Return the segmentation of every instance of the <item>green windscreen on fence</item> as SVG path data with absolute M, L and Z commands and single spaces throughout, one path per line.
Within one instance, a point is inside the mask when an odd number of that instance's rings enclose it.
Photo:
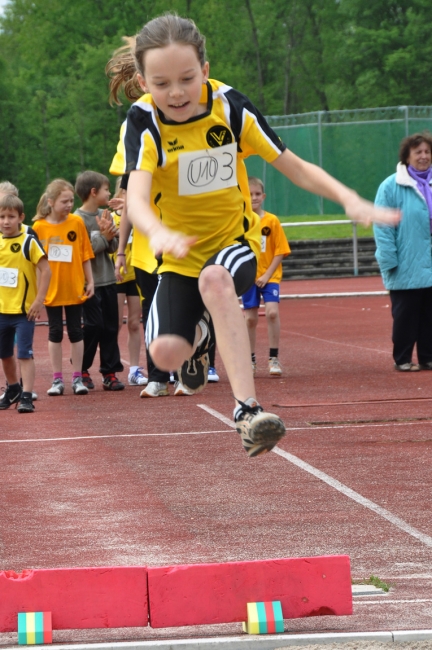
M 268 122 L 290 150 L 302 158 L 318 165 L 366 198 L 374 200 L 378 186 L 384 179 L 395 171 L 400 142 L 406 135 L 425 130 L 432 131 L 432 106 L 422 107 L 411 106 L 312 113 L 296 115 L 267 117 Z M 267 210 L 280 216 L 343 213 L 341 207 L 298 188 L 258 156 L 252 156 L 246 160 L 248 174 L 262 178 L 267 196 L 265 206 Z

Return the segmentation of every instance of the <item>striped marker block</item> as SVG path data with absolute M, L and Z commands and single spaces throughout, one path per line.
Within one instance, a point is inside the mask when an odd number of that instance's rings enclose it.
M 243 622 L 243 631 L 249 634 L 271 634 L 284 632 L 284 627 L 281 603 L 280 601 L 274 601 L 270 602 L 265 602 L 247 603 L 247 622 Z
M 28 612 L 24 613 L 18 613 L 18 645 L 32 645 L 37 644 L 52 643 L 52 621 L 51 612 Z

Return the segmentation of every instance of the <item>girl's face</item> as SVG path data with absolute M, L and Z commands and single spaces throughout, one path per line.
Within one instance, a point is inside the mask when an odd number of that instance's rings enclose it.
M 202 86 L 208 80 L 209 66 L 207 61 L 202 68 L 194 46 L 174 43 L 165 47 L 148 50 L 145 55 L 144 66 L 145 76 L 138 75 L 139 82 L 143 90 L 151 94 L 157 106 L 169 120 L 177 122 L 184 122 L 206 111 L 206 104 L 200 104 Z
M 59 195 L 54 201 L 48 199 L 48 202 L 52 209 L 53 216 L 59 219 L 65 219 L 71 211 L 73 206 L 74 200 L 74 193 L 70 190 L 63 190 Z

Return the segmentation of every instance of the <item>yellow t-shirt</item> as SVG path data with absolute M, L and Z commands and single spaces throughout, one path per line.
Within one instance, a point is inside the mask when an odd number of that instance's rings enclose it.
M 79 216 L 70 213 L 65 220 L 56 224 L 50 223 L 43 219 L 39 219 L 34 223 L 33 228 L 37 234 L 42 245 L 48 256 L 52 276 L 44 304 L 51 307 L 81 304 L 87 299 L 84 294 L 85 282 L 83 263 L 88 260 L 95 258 L 84 222 Z
M 152 207 L 167 227 L 198 238 L 198 242 L 192 247 L 185 258 L 177 259 L 165 253 L 158 271 L 162 272 L 171 271 L 197 278 L 206 261 L 220 250 L 239 241 L 247 241 L 258 257 L 260 247 L 260 220 L 252 210 L 244 158 L 256 153 L 269 162 L 273 162 L 286 147 L 246 96 L 218 81 L 210 80 L 203 86 L 201 101 L 207 106 L 205 112 L 183 123 L 169 122 L 157 108 L 151 96 L 147 93 L 132 105 L 121 131 L 119 144 L 110 171 L 114 174 L 122 174 L 137 170 L 149 171 L 152 175 Z
M 37 296 L 37 287 L 36 266 L 40 259 L 46 255 L 42 247 L 34 236 L 22 230 L 19 235 L 12 237 L 0 237 L 0 314 L 26 314 Z
M 282 255 L 285 257 L 291 253 L 291 251 L 283 229 L 277 216 L 265 211 L 261 221 L 261 252 L 258 261 L 257 274 L 257 278 L 262 276 L 267 270 L 276 255 Z M 276 269 L 268 282 L 280 283 L 282 279 L 282 263 Z
M 126 267 L 128 270 L 126 274 L 122 277 L 122 281 L 116 284 L 122 284 L 126 282 L 133 281 L 135 280 L 135 274 L 131 259 L 132 257 L 131 250 L 132 252 L 132 245 L 134 233 L 133 229 L 132 229 L 127 243 L 125 249 L 125 258 Z M 117 228 L 120 226 L 121 216 L 115 212 L 111 213 L 113 221 Z M 112 259 L 114 264 L 115 264 L 117 257 L 117 251 L 110 255 Z

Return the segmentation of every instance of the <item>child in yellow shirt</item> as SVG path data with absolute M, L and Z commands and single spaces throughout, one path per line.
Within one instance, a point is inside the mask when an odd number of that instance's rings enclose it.
M 261 218 L 261 252 L 259 256 L 255 283 L 242 297 L 246 322 L 250 341 L 253 371 L 256 372 L 256 330 L 258 322 L 258 309 L 260 304 L 261 296 L 264 300 L 270 350 L 269 355 L 268 368 L 271 376 L 280 376 L 283 372 L 278 358 L 280 331 L 279 302 L 279 290 L 282 277 L 282 259 L 291 252 L 282 227 L 277 217 L 263 210 L 262 205 L 266 197 L 263 182 L 255 177 L 248 177 L 253 211 Z

